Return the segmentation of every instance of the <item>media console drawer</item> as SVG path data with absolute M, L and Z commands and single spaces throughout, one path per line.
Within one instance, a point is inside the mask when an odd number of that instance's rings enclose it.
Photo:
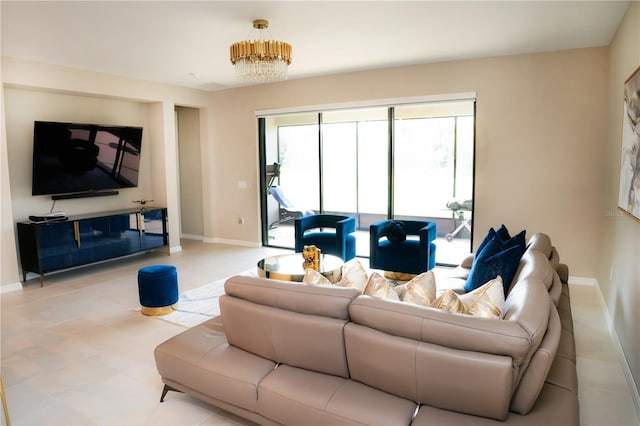
M 17 226 L 19 250 L 24 282 L 28 272 L 40 273 L 40 281 L 42 286 L 46 273 L 116 258 L 161 247 L 168 247 L 167 218 L 167 208 L 148 207 L 143 210 L 133 209 L 75 216 L 70 217 L 65 221 L 37 222 L 18 222 Z

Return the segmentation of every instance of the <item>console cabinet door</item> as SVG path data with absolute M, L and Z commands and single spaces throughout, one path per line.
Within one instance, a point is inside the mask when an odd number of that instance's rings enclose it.
M 160 247 L 167 245 L 166 220 L 166 210 L 162 209 L 158 209 L 156 210 L 150 210 L 141 212 L 141 241 L 142 249 L 148 249 Z
M 113 216 L 98 217 L 76 221 L 79 232 L 80 240 L 78 244 L 79 256 L 79 262 L 82 264 L 95 262 L 134 253 L 139 250 L 138 236 L 133 232 L 129 234 L 129 215 L 117 215 Z
M 78 255 L 76 243 L 74 236 L 73 224 L 68 222 L 61 222 L 57 223 L 41 224 L 35 227 L 36 233 L 36 238 L 35 242 L 38 247 L 38 256 L 40 264 L 40 272 L 44 273 L 57 270 L 62 269 L 76 265 L 78 261 Z

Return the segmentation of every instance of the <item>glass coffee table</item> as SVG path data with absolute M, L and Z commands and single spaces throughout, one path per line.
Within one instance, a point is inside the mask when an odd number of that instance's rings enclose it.
M 301 282 L 305 275 L 304 261 L 301 253 L 287 254 L 271 256 L 261 260 L 257 264 L 258 276 L 262 277 L 287 281 L 296 281 Z M 342 276 L 342 269 L 343 263 L 342 259 L 336 256 L 325 254 L 321 254 L 318 271 L 333 283 L 338 282 Z

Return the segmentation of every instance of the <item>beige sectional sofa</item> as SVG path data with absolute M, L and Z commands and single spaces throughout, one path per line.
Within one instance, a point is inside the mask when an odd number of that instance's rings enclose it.
M 225 284 L 225 295 L 220 298 L 221 317 L 191 328 L 161 344 L 155 350 L 156 365 L 165 385 L 162 400 L 168 390 L 179 390 L 260 424 L 309 425 L 457 425 L 466 424 L 579 425 L 575 353 L 566 266 L 559 263 L 559 257 L 548 236 L 536 233 L 530 240 L 506 299 L 502 320 L 451 313 L 416 305 L 365 296 L 353 288 L 314 286 L 246 276 L 233 276 Z M 454 273 L 461 278 L 467 273 L 472 259 L 467 259 Z M 464 285 L 463 279 L 450 278 L 448 286 Z

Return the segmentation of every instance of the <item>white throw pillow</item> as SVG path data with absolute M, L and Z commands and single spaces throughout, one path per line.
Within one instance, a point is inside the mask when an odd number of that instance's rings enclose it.
M 504 294 L 503 281 L 501 276 L 497 276 L 496 278 L 489 281 L 480 287 L 468 293 L 460 295 L 460 298 L 466 307 L 469 314 L 476 316 L 491 318 L 502 318 L 504 308 L 505 300 Z
M 363 292 L 367 283 L 369 278 L 367 272 L 358 259 L 353 259 L 345 263 L 341 280 L 336 285 L 336 286 L 357 288 L 359 291 Z
M 371 275 L 363 292 L 363 294 L 375 297 L 399 301 L 399 298 L 397 294 L 394 290 L 392 286 L 383 276 L 376 272 L 373 272 Z
M 448 288 L 431 306 L 449 312 L 459 313 L 488 318 L 502 318 L 505 302 L 502 278 L 500 276 L 489 281 L 471 292 L 460 295 Z
M 395 290 L 401 301 L 430 307 L 436 298 L 436 282 L 434 273 L 432 271 L 428 271 L 416 276 L 405 284 L 395 287 Z
M 332 286 L 333 284 L 324 276 L 318 271 L 308 267 L 305 271 L 305 275 L 302 282 L 309 285 L 324 286 Z

